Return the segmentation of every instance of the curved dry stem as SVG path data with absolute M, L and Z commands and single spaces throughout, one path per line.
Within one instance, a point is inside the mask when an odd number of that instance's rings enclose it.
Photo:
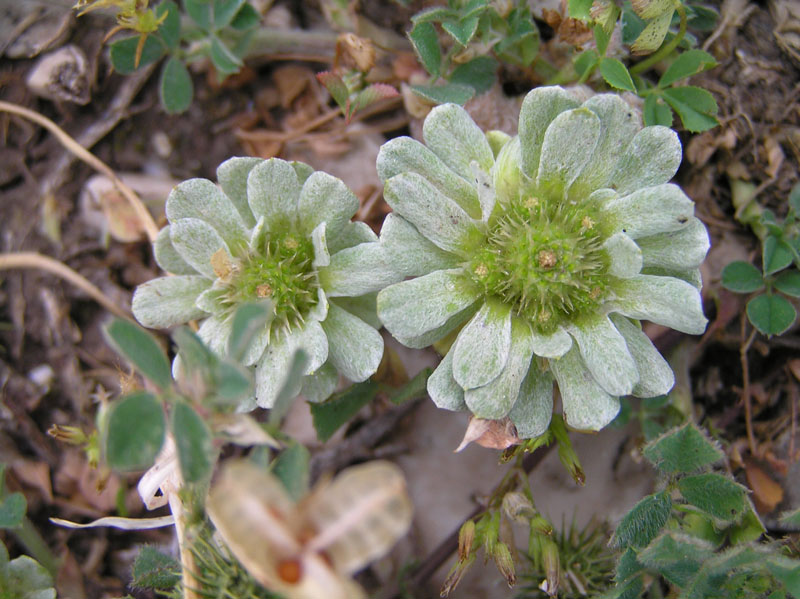
M 130 313 L 116 305 L 98 288 L 81 275 L 64 264 L 52 258 L 33 252 L 22 252 L 18 253 L 0 253 L 0 270 L 17 269 L 37 269 L 46 271 L 63 279 L 82 290 L 109 311 L 119 317 L 133 321 Z
M 9 102 L 0 101 L 0 111 L 8 112 L 28 119 L 45 128 L 53 134 L 65 148 L 72 152 L 75 156 L 106 176 L 111 180 L 120 192 L 131 205 L 140 221 L 150 241 L 154 242 L 159 232 L 159 228 L 137 194 L 127 185 L 119 179 L 113 170 L 79 144 L 62 129 L 51 120 L 36 112 Z

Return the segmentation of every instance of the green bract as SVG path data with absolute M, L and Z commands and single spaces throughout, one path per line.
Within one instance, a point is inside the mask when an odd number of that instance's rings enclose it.
M 428 392 L 439 407 L 456 410 L 468 409 L 478 418 L 497 419 L 509 416 L 523 438 L 535 437 L 546 430 L 553 410 L 553 380 L 557 381 L 567 422 L 576 429 L 600 430 L 619 412 L 619 396 L 653 397 L 668 392 L 674 382 L 672 370 L 640 328 L 639 318 L 699 335 L 707 326 L 701 303 L 699 266 L 709 249 L 708 231 L 693 214 L 694 204 L 677 186 L 668 183 L 680 164 L 681 148 L 676 133 L 660 126 L 642 128 L 640 115 L 616 95 L 597 95 L 582 104 L 559 86 L 532 90 L 523 103 L 517 138 L 494 132 L 485 136 L 464 110 L 456 105 L 437 106 L 428 116 L 422 129 L 426 145 L 405 137 L 385 143 L 378 157 L 378 171 L 385 184 L 385 198 L 395 212 L 387 217 L 379 240 L 395 270 L 414 279 L 391 285 L 378 294 L 378 314 L 388 330 L 407 347 L 423 347 L 461 328 L 447 355 L 428 381 Z
M 270 299 L 276 316 L 257 334 L 244 358 L 245 365 L 255 365 L 256 401 L 259 406 L 272 407 L 284 383 L 296 350 L 302 349 L 308 357 L 301 391 L 312 401 L 322 401 L 335 390 L 339 373 L 354 381 L 363 381 L 375 372 L 383 354 L 383 343 L 375 314 L 375 292 L 399 278 L 386 262 L 384 249 L 366 224 L 350 221 L 360 203 L 341 180 L 305 165 L 276 159 L 233 158 L 221 164 L 217 171 L 219 186 L 205 179 L 191 179 L 176 186 L 166 201 L 166 214 L 170 224 L 161 231 L 154 246 L 157 264 L 174 275 L 153 280 L 138 287 L 133 298 L 133 314 L 145 326 L 162 328 L 200 319 L 199 335 L 216 353 L 226 354 L 234 310 L 242 303 Z

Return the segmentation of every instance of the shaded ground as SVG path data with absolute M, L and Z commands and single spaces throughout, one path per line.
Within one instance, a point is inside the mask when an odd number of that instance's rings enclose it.
M 797 40 L 798 2 L 749 3 L 728 1 L 721 7 L 722 21 L 705 48 L 717 57 L 721 66 L 692 80 L 713 92 L 720 107 L 720 127 L 696 136 L 681 132 L 686 156 L 677 179 L 697 204 L 697 213 L 711 231 L 712 249 L 704 271 L 706 310 L 713 324 L 699 341 L 653 327 L 647 330 L 676 366 L 683 405 L 727 442 L 732 472 L 751 489 L 768 526 L 775 526 L 775 513 L 800 503 L 797 424 L 800 343 L 795 326 L 781 337 L 752 336 L 744 315 L 744 298 L 720 289 L 720 270 L 734 258 L 758 262 L 759 240 L 734 219 L 733 191 L 740 182 L 751 183 L 758 203 L 783 216 L 790 187 L 797 182 L 800 159 L 800 79 Z M 163 219 L 163 186 L 194 176 L 213 178 L 216 166 L 230 155 L 250 154 L 303 160 L 343 178 L 362 200 L 361 217 L 377 228 L 386 212 L 373 166 L 379 145 L 389 136 L 419 130 L 398 102 L 382 104 L 370 116 L 347 126 L 339 115 L 306 132 L 304 125 L 328 114 L 333 106 L 313 76 L 326 62 L 262 61 L 229 86 L 216 87 L 206 72 L 195 73 L 196 100 L 185 115 L 170 117 L 160 111 L 154 77 L 124 78 L 110 72 L 101 40 L 109 22 L 89 17 L 68 29 L 64 37 L 84 50 L 89 61 L 90 103 L 83 105 L 37 98 L 25 83 L 34 60 L 4 56 L 0 65 L 0 98 L 44 113 L 79 140 L 95 137 L 92 151 L 118 173 L 145 174 L 154 187 L 152 211 Z M 60 595 L 77 599 L 125 595 L 124 583 L 135 548 L 143 542 L 171 544 L 171 532 L 67 531 L 48 524 L 49 515 L 85 520 L 111 513 L 122 503 L 133 516 L 143 511 L 135 489 L 136 478 L 110 480 L 102 496 L 94 492 L 96 477 L 79 454 L 43 434 L 54 423 L 91 429 L 98 395 L 116 395 L 127 376 L 98 331 L 108 314 L 75 288 L 41 271 L 3 271 L 0 292 L 0 462 L 10 465 L 9 487 L 25 492 L 32 521 L 58 555 L 67 557 L 59 582 Z M 126 214 L 113 212 L 110 226 L 101 209 L 80 194 L 92 170 L 66 160 L 67 153 L 51 135 L 26 121 L 0 113 L 4 144 L 0 152 L 0 240 L 3 252 L 40 252 L 62 261 L 94 283 L 118 305 L 128 308 L 133 287 L 159 274 L 147 242 L 119 240 L 119 231 L 127 226 Z M 404 554 L 422 556 L 470 511 L 473 493 L 486 493 L 494 482 L 491 451 L 473 448 L 455 458 L 449 453 L 464 425 L 451 418 L 438 436 L 436 422 L 445 417 L 426 406 L 410 416 L 397 434 L 382 440 L 407 468 L 420 517 Z M 614 473 L 631 466 L 636 441 L 617 431 L 607 448 L 624 457 L 592 471 L 586 458 L 590 481 L 609 468 L 615 484 L 601 491 L 589 486 L 591 507 L 616 498 L 615 485 L 635 481 L 633 498 L 624 495 L 628 505 L 646 490 L 646 477 Z M 516 104 L 495 91 L 472 107 L 487 126 L 502 127 L 508 120 L 491 122 Z M 558 506 L 573 490 L 553 481 L 544 465 L 534 478 L 543 505 Z M 364 15 L 381 25 L 401 31 L 408 16 L 393 5 L 390 12 L 369 6 Z M 427 484 L 443 468 L 450 473 L 465 467 L 482 474 L 455 478 L 446 491 Z M 297 26 L 322 22 L 316 12 L 294 13 L 279 6 L 280 17 Z M 506 89 L 526 90 L 539 83 L 521 73 L 504 73 Z M 23 551 L 14 538 L 0 531 L 13 557 Z M 498 596 L 494 590 L 465 592 L 464 597 Z M 752 405 L 752 435 L 748 442 L 746 404 Z M 20 21 L 2 4 L 4 25 Z M 578 445 L 579 453 L 594 440 L 586 438 Z M 95 134 L 98 124 L 109 129 L 106 135 Z M 556 523 L 561 514 L 548 512 Z M 379 581 L 391 577 L 378 571 Z

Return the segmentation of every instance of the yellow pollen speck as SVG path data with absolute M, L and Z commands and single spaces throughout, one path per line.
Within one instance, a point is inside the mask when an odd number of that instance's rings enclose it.
M 488 275 L 488 269 L 486 265 L 482 263 L 475 267 L 474 272 L 478 277 L 483 278 Z
M 551 268 L 555 266 L 557 262 L 557 257 L 555 252 L 551 250 L 540 250 L 537 256 L 538 263 L 541 268 Z
M 591 290 L 590 294 L 590 298 L 593 300 L 597 300 L 601 293 L 601 289 L 599 287 L 595 287 Z
M 530 197 L 525 200 L 524 205 L 526 208 L 531 209 L 536 208 L 539 204 L 539 199 L 535 197 Z
M 291 250 L 296 250 L 299 246 L 299 244 L 297 240 L 292 237 L 287 237 L 284 242 L 285 246 L 286 247 Z
M 233 266 L 227 253 L 222 247 L 210 257 L 210 263 L 217 277 L 224 280 L 228 278 L 233 270 Z
M 552 315 L 550 311 L 546 309 L 544 309 L 538 314 L 537 319 L 538 319 L 540 323 L 545 323 L 550 320 L 550 319 Z
M 259 285 L 256 289 L 256 295 L 260 298 L 264 298 L 272 296 L 273 290 L 271 286 L 267 283 L 263 283 L 265 284 Z
M 583 230 L 591 230 L 594 226 L 594 221 L 587 215 L 586 214 L 581 221 L 581 225 Z

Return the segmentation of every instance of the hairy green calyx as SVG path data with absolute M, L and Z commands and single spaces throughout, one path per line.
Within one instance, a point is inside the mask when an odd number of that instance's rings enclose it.
M 271 234 L 256 251 L 247 256 L 237 265 L 230 266 L 213 264 L 218 276 L 229 281 L 225 300 L 232 305 L 269 298 L 274 305 L 275 317 L 270 326 L 274 335 L 281 330 L 289 331 L 304 324 L 306 315 L 317 303 L 319 283 L 316 270 L 312 266 L 314 253 L 312 241 L 291 233 Z
M 609 280 L 608 274 L 609 260 L 602 248 L 604 224 L 596 221 L 598 212 L 589 204 L 574 205 L 530 195 L 498 206 L 498 214 L 491 219 L 486 243 L 470 260 L 468 267 L 471 278 L 482 287 L 486 295 L 496 297 L 511 307 L 517 315 L 526 318 L 537 332 L 547 334 L 566 322 L 579 320 L 585 315 L 596 314 L 608 290 Z

